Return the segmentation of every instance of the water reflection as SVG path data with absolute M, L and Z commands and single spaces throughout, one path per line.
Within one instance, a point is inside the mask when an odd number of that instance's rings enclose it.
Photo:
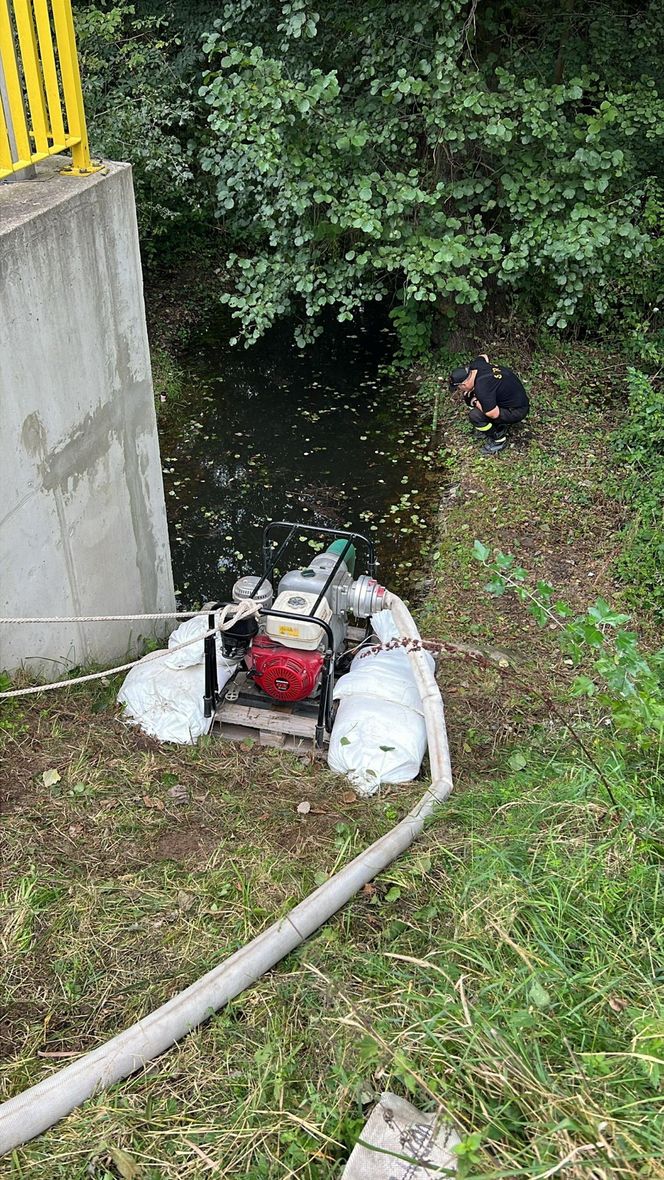
M 428 446 L 428 413 L 420 411 L 416 389 L 381 376 L 379 370 L 392 356 L 393 338 L 384 326 L 368 320 L 358 325 L 333 325 L 304 353 L 293 343 L 290 328 L 275 329 L 250 351 L 229 347 L 225 323 L 214 324 L 190 351 L 186 365 L 189 388 L 189 403 L 161 424 L 160 434 L 175 581 L 180 604 L 189 608 L 211 598 L 227 598 L 235 578 L 259 566 L 262 525 L 269 519 L 285 518 L 332 527 L 350 527 L 371 535 L 377 544 L 381 580 L 403 591 L 420 563 L 431 506 L 431 470 L 436 461 Z M 301 560 L 308 561 L 312 553 L 303 542 Z

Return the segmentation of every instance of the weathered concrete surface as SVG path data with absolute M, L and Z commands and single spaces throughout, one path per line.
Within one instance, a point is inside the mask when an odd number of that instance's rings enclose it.
M 173 611 L 174 595 L 145 318 L 133 189 L 129 164 L 108 164 L 104 172 L 83 179 L 59 175 L 65 161 L 56 157 L 38 166 L 37 179 L 0 188 L 0 616 L 57 616 Z M 136 652 L 140 637 L 155 633 L 153 623 L 0 626 L 0 668 L 14 670 L 21 666 L 53 680 L 71 665 L 118 662 Z

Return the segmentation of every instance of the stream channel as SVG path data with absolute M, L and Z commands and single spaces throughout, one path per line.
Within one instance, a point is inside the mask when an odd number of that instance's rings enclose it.
M 216 321 L 192 343 L 182 363 L 185 382 L 183 404 L 170 403 L 160 422 L 160 438 L 176 595 L 181 609 L 193 609 L 212 599 L 228 600 L 236 577 L 261 569 L 261 534 L 265 521 L 280 519 L 355 530 L 373 538 L 377 550 L 379 580 L 402 595 L 413 591 L 425 576 L 422 554 L 428 551 L 441 471 L 437 471 L 439 451 L 430 445 L 431 405 L 422 403 L 417 384 L 385 373 L 395 349 L 390 326 L 369 315 L 348 325 L 332 322 L 314 344 L 301 351 L 293 341 L 291 325 L 275 328 L 251 349 L 230 346 L 227 319 Z M 308 565 L 315 544 L 303 538 L 296 552 L 297 562 Z

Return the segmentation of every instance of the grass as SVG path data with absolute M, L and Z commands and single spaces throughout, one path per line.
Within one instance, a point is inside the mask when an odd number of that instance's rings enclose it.
M 87 1103 L 48 1133 L 0 1162 L 0 1175 L 15 1180 L 164 1180 L 218 1176 L 338 1178 L 376 1094 L 391 1086 L 428 1109 L 438 1106 L 466 1138 L 460 1165 L 465 1176 L 584 1180 L 661 1176 L 664 1166 L 660 1081 L 663 1062 L 661 842 L 649 834 L 661 824 L 662 770 L 617 760 L 612 731 L 568 699 L 569 673 L 551 632 L 539 630 L 514 598 L 488 599 L 470 553 L 474 536 L 510 551 L 581 610 L 598 594 L 621 600 L 611 561 L 623 520 L 604 493 L 609 456 L 603 412 L 578 387 L 588 353 L 523 360 L 538 385 L 533 418 L 506 455 L 488 464 L 478 459 L 457 408 L 441 407 L 441 435 L 452 472 L 430 561 L 434 586 L 419 610 L 423 634 L 507 650 L 519 663 L 520 679 L 546 689 L 584 732 L 621 802 L 620 811 L 609 805 L 600 782 L 538 697 L 471 663 L 443 660 L 440 668 L 455 769 L 456 792 L 415 847 L 278 968 L 145 1071 Z M 3 738 L 5 765 L 3 984 L 4 1019 L 3 1095 L 18 1092 L 168 998 L 258 932 L 400 817 L 422 790 L 418 783 L 357 802 L 334 777 L 283 752 L 203 741 L 196 748 L 163 748 L 115 720 L 113 684 L 68 692 L 7 711 Z M 647 639 L 653 630 L 646 615 L 637 620 Z
M 176 360 L 165 348 L 154 345 L 151 350 L 152 373 L 156 408 L 159 415 L 166 413 L 183 400 L 186 395 L 184 375 Z
M 651 846 L 607 807 L 590 772 L 573 761 L 560 737 L 550 731 L 525 748 L 525 767 L 513 773 L 501 753 L 491 774 L 466 782 L 418 846 L 282 966 L 147 1071 L 97 1098 L 4 1163 L 3 1174 L 20 1177 L 115 1177 L 111 1148 L 127 1151 L 145 1177 L 198 1176 L 209 1170 L 200 1153 L 224 1174 L 327 1176 L 347 1156 L 372 1094 L 395 1085 L 428 1107 L 434 1100 L 465 1132 L 482 1132 L 471 1163 L 478 1176 L 538 1176 L 572 1153 L 563 1176 L 656 1176 L 660 1149 L 658 1062 L 664 1048 L 664 1020 L 654 984 L 662 960 L 659 867 Z M 84 805 L 63 774 L 63 794 L 36 812 L 23 803 L 12 816 L 17 860 L 35 861 L 35 842 L 50 831 L 50 854 L 14 880 L 6 898 L 7 1022 L 17 1054 L 5 1070 L 6 1093 L 20 1089 L 68 1059 L 46 1056 L 90 1047 L 183 987 L 262 928 L 312 885 L 316 871 L 328 872 L 390 823 L 406 804 L 402 798 L 337 806 L 331 778 L 283 755 L 236 750 L 222 759 L 211 746 L 177 753 L 135 750 L 136 735 L 127 734 L 113 774 L 89 773 L 96 792 Z M 124 849 L 95 832 L 115 808 L 123 818 Z M 256 782 L 272 781 L 275 793 L 263 801 L 261 833 L 256 837 Z M 315 833 L 295 809 L 301 796 L 311 800 Z M 137 838 L 162 854 L 138 864 Z M 638 799 L 639 824 L 646 827 L 650 804 Z M 180 793 L 169 784 L 175 761 Z

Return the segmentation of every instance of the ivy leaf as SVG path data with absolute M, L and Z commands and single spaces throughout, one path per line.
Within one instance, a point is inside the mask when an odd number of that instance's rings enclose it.
M 506 589 L 506 585 L 503 579 L 496 575 L 484 586 L 485 591 L 492 595 L 497 597 L 502 595 Z

